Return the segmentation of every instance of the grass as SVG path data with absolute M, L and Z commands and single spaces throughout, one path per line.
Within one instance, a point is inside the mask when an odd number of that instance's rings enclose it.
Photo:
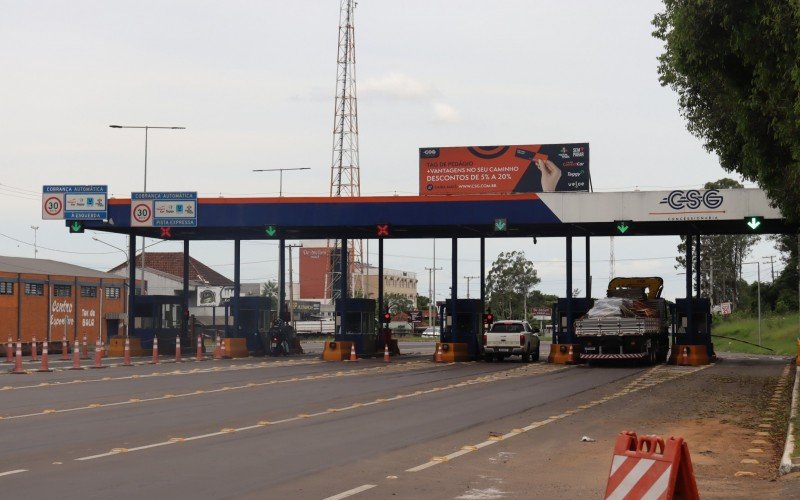
M 800 335 L 800 324 L 797 313 L 782 315 L 771 314 L 762 316 L 761 327 L 761 345 L 773 349 L 775 354 L 790 355 L 797 355 L 797 340 Z M 758 317 L 733 315 L 725 318 L 715 317 L 712 327 L 712 334 L 735 338 L 756 344 L 758 344 Z M 723 338 L 714 337 L 713 342 L 717 351 L 767 354 L 771 352 L 753 345 L 746 344 Z

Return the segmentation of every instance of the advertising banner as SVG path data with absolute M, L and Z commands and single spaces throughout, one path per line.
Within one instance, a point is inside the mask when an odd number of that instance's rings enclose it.
M 234 293 L 233 287 L 227 286 L 197 286 L 197 307 L 207 307 L 222 306 L 226 305 Z
M 522 145 L 507 146 L 420 148 L 419 189 L 421 195 L 506 194 L 575 191 L 590 191 L 589 143 L 569 143 L 565 144 Z

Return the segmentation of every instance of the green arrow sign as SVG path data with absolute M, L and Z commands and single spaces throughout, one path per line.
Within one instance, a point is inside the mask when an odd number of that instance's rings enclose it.
M 507 229 L 507 221 L 504 217 L 499 219 L 495 219 L 494 223 L 494 227 L 495 231 L 506 231 Z
M 762 223 L 762 217 L 758 216 L 751 216 L 746 218 L 747 224 L 751 229 L 755 231 Z
M 83 223 L 82 223 L 78 221 L 72 221 L 72 222 L 69 226 L 71 234 L 72 233 L 82 233 L 84 232 L 84 228 Z
M 629 229 L 629 227 L 624 220 L 621 223 L 616 226 L 620 233 L 623 234 Z
M 265 231 L 268 236 L 271 237 L 275 236 L 276 232 L 277 234 L 277 229 L 275 226 L 271 225 L 267 227 Z

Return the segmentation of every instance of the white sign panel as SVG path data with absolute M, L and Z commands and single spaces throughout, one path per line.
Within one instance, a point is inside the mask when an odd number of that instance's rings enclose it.
M 233 297 L 234 288 L 230 286 L 225 287 L 221 286 L 197 286 L 197 307 L 206 307 L 223 306 L 228 303 L 229 299 Z
M 49 220 L 100 220 L 107 219 L 107 186 L 103 185 L 68 186 L 56 185 L 47 185 L 43 187 L 42 200 L 42 219 Z
M 197 192 L 142 192 L 131 194 L 131 227 L 197 227 Z

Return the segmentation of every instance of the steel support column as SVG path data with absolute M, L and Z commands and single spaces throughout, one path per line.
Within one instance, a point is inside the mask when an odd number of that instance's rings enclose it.
M 190 244 L 188 239 L 183 242 L 184 249 L 183 250 L 183 277 L 182 306 L 183 310 L 182 312 L 181 335 L 182 338 L 187 339 L 189 318 L 188 314 L 189 302 L 189 250 Z
M 451 309 L 450 314 L 452 322 L 451 327 L 451 338 L 454 343 L 456 340 L 456 335 L 458 331 L 457 323 L 457 288 L 458 266 L 457 262 L 458 258 L 458 242 L 457 238 L 452 238 L 451 243 L 452 250 L 451 253 L 451 270 L 452 274 L 451 279 Z
M 563 339 L 559 339 L 560 343 L 574 343 L 573 332 L 572 301 L 572 266 L 573 262 L 572 251 L 572 237 L 566 237 L 566 276 L 567 280 L 566 285 L 566 296 L 567 300 L 566 313 L 567 318 L 566 333 Z
M 135 306 L 135 292 L 136 288 L 135 279 L 135 270 L 136 272 L 135 262 L 136 244 L 134 235 L 129 235 L 129 247 L 128 254 L 129 258 L 128 263 L 128 310 L 126 332 L 126 337 L 133 336 L 134 332 Z
M 695 238 L 695 269 L 696 289 L 695 296 L 699 298 L 701 295 L 701 241 L 699 233 Z
M 485 301 L 485 240 L 482 236 L 480 239 L 480 297 L 482 304 L 482 312 L 485 312 L 487 308 Z
M 337 307 L 340 317 L 340 333 L 344 335 L 347 331 L 346 326 L 346 304 L 348 297 L 347 289 L 348 290 L 347 282 L 348 284 L 348 244 L 347 239 L 342 238 L 341 243 L 340 268 L 340 298 Z
M 233 316 L 234 336 L 238 338 L 241 336 L 240 311 L 240 269 L 241 240 L 237 239 L 234 242 L 234 295 Z
M 693 295 L 692 290 L 693 272 L 692 247 L 692 235 L 687 235 L 685 241 L 686 253 L 685 257 L 686 269 L 686 280 L 685 285 L 686 301 L 686 338 L 685 342 L 688 344 L 695 344 L 695 334 L 693 312 Z
M 378 261 L 378 303 L 379 315 L 385 311 L 384 290 L 383 276 L 384 270 L 384 240 L 381 238 L 379 238 L 378 243 L 378 254 L 379 252 Z
M 285 278 L 286 280 L 285 271 L 286 266 L 285 263 L 285 239 L 281 238 L 279 241 L 279 261 L 278 284 L 279 291 L 278 292 L 278 305 L 277 303 L 278 318 L 284 322 L 287 318 L 286 310 L 285 283 Z
M 590 264 L 590 236 L 585 236 L 585 281 L 586 285 L 585 296 L 587 299 L 591 298 L 591 289 L 592 283 Z

